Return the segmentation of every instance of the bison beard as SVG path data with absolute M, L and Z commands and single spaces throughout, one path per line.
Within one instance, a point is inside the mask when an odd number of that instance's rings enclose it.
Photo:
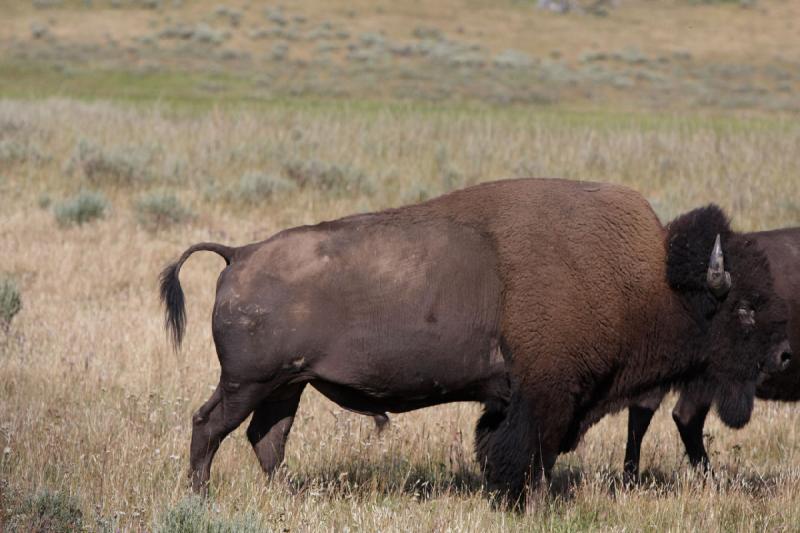
M 524 487 L 549 473 L 559 452 L 573 448 L 590 425 L 650 390 L 696 378 L 725 383 L 719 411 L 733 424 L 745 423 L 752 405 L 746 399 L 763 358 L 756 340 L 721 341 L 735 333 L 733 302 L 737 298 L 764 299 L 770 320 L 759 322 L 748 338 L 760 340 L 780 336 L 780 306 L 771 300 L 768 264 L 736 240 L 719 208 L 702 209 L 665 232 L 649 205 L 638 193 L 618 186 L 560 180 L 521 179 L 482 184 L 412 206 L 284 231 L 266 241 L 234 249 L 205 243 L 189 249 L 162 277 L 162 295 L 167 305 L 167 323 L 178 343 L 183 329 L 183 299 L 177 277 L 181 265 L 193 250 L 214 250 L 229 263 L 218 280 L 212 327 L 221 370 L 219 387 L 194 418 L 190 464 L 194 490 L 205 490 L 213 457 L 221 441 L 255 411 L 248 437 L 267 474 L 279 466 L 304 385 L 310 385 L 347 409 L 375 416 L 454 401 L 480 401 L 487 407 L 476 428 L 476 452 L 490 488 L 517 502 Z M 733 284 L 710 293 L 706 274 L 716 235 L 722 235 L 722 251 L 732 238 L 734 254 Z
M 717 412 L 722 422 L 732 428 L 737 429 L 744 427 L 749 421 L 754 406 L 755 388 L 755 383 L 747 383 L 743 385 L 731 383 L 724 383 L 717 386 L 717 394 L 715 403 Z

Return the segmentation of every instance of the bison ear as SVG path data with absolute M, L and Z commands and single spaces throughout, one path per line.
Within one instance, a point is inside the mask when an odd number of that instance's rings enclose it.
M 706 294 L 709 287 L 718 296 L 725 287 L 728 278 L 724 269 L 722 248 L 714 245 L 718 242 L 727 242 L 731 232 L 727 215 L 717 206 L 713 204 L 696 209 L 678 217 L 668 224 L 666 237 L 667 257 L 667 281 L 672 288 L 681 292 Z M 711 260 L 708 259 L 711 251 Z

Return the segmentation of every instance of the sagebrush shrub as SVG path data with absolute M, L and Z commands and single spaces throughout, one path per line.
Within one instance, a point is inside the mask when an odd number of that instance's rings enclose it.
M 14 280 L 9 278 L 0 280 L 0 327 L 7 328 L 16 314 L 22 309 L 22 302 L 20 292 Z
M 316 160 L 293 160 L 284 164 L 284 173 L 300 187 L 309 187 L 336 193 L 351 192 L 372 193 L 372 184 L 364 173 L 352 168 L 335 164 L 329 164 Z
M 279 175 L 268 174 L 256 172 L 247 172 L 241 176 L 238 185 L 233 192 L 233 199 L 244 203 L 253 204 L 266 200 L 277 194 L 289 192 L 296 189 L 297 185 L 292 181 Z
M 46 209 L 50 207 L 52 200 L 50 196 L 45 192 L 39 195 L 37 199 L 37 205 L 42 209 Z
M 229 519 L 213 515 L 208 509 L 204 501 L 198 497 L 185 498 L 166 510 L 154 526 L 153 531 L 159 533 L 253 533 L 265 530 L 256 517 L 248 513 Z
M 25 142 L 21 142 L 14 140 L 0 140 L 0 164 L 16 164 L 28 162 L 38 163 L 47 160 L 47 157 L 43 155 L 39 149 L 35 146 Z
M 83 191 L 59 203 L 54 206 L 54 214 L 57 221 L 61 226 L 66 226 L 74 224 L 81 225 L 96 219 L 103 218 L 106 214 L 110 205 L 102 193 L 90 191 Z
M 68 166 L 70 170 L 78 167 L 87 180 L 94 185 L 132 185 L 150 180 L 149 166 L 153 157 L 148 151 L 140 147 L 119 147 L 111 149 L 101 148 L 85 141 L 81 141 L 76 147 Z
M 45 490 L 23 501 L 21 507 L 12 512 L 9 522 L 9 531 L 42 531 L 65 532 L 82 531 L 84 527 L 83 514 L 74 498 L 62 492 Z
M 149 230 L 156 230 L 186 221 L 191 218 L 192 214 L 190 210 L 181 204 L 178 198 L 173 193 L 158 192 L 154 192 L 143 196 L 137 200 L 135 207 L 137 218 L 140 224 Z

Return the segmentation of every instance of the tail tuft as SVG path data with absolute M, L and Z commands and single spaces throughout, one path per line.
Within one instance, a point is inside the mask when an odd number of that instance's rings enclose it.
M 166 308 L 165 328 L 170 335 L 175 351 L 179 349 L 185 331 L 186 319 L 184 296 L 178 277 L 181 266 L 191 254 L 197 251 L 212 251 L 225 259 L 226 265 L 230 265 L 235 252 L 234 248 L 215 243 L 206 242 L 193 245 L 187 249 L 178 260 L 165 268 L 160 275 L 160 297 Z
M 170 336 L 173 347 L 177 352 L 181 344 L 185 329 L 186 319 L 184 296 L 179 280 L 178 275 L 182 261 L 179 260 L 171 264 L 164 269 L 160 276 L 160 297 L 166 308 L 165 324 L 165 328 Z

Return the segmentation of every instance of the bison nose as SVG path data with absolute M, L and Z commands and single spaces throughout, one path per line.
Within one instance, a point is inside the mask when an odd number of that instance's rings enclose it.
M 792 353 L 789 351 L 783 351 L 780 356 L 780 360 L 781 370 L 785 370 L 789 365 L 791 361 L 792 357 Z
M 767 370 L 773 372 L 780 372 L 786 369 L 789 365 L 792 359 L 792 352 L 790 347 L 788 341 L 784 341 L 777 349 L 773 358 L 772 365 L 773 368 Z

